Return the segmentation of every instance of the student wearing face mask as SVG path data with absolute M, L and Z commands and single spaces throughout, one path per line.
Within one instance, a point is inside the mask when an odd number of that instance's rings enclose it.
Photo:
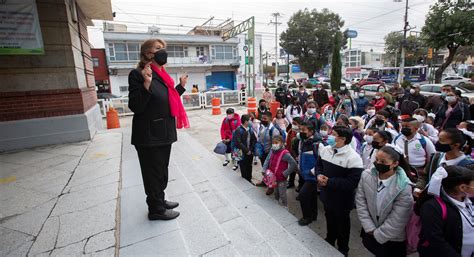
M 350 93 L 347 94 L 342 96 L 340 101 L 337 107 L 336 108 L 336 115 L 343 114 L 348 115 L 346 116 L 351 116 L 355 115 L 356 109 L 357 107 L 355 102 L 350 95 Z
M 303 121 L 307 123 L 311 123 L 313 127 L 317 131 L 319 131 L 321 122 L 320 118 L 321 118 L 319 114 L 317 112 L 317 106 L 316 102 L 312 101 L 314 102 L 308 102 L 308 107 L 306 113 L 305 113 Z
M 289 124 L 286 118 L 285 117 L 283 109 L 278 109 L 275 118 L 273 119 L 273 123 L 274 125 L 279 127 L 281 131 L 286 131 Z
M 263 99 L 265 100 L 267 107 L 268 109 L 270 104 L 270 103 L 273 99 L 273 97 L 272 93 L 268 87 L 266 87 L 263 93 L 262 98 Z
M 319 106 L 323 106 L 329 103 L 329 95 L 327 91 L 323 89 L 321 84 L 319 84 L 315 86 L 316 90 L 313 93 L 313 97 L 316 102 L 318 105 Z
M 470 113 L 469 106 L 464 103 L 458 99 L 453 91 L 449 91 L 446 96 L 444 103 L 439 107 L 435 113 L 436 114 L 435 123 L 435 127 L 440 131 L 447 128 L 454 128 L 463 121 L 470 120 Z
M 321 121 L 322 125 L 323 123 L 327 125 L 332 128 L 336 123 L 335 115 L 333 106 L 328 104 L 327 104 L 322 107 L 322 114 Z
M 299 85 L 299 90 L 296 94 L 295 96 L 298 97 L 300 105 L 305 105 L 307 101 L 309 95 L 308 94 L 306 91 L 305 87 L 302 84 L 300 87 Z
M 298 158 L 298 151 L 299 139 L 297 138 L 297 134 L 301 132 L 300 128 L 301 122 L 302 124 L 302 119 L 298 117 L 297 117 L 293 119 L 293 120 L 291 128 L 288 132 L 288 133 L 285 146 L 286 148 L 290 153 L 293 158 L 296 159 Z M 288 184 L 287 188 L 291 188 L 295 187 L 295 182 L 296 172 L 290 175 L 288 180 Z
M 361 117 L 364 121 L 365 125 L 364 124 L 364 129 L 366 129 L 369 127 L 369 123 L 373 124 L 373 120 L 375 117 L 376 112 L 375 107 L 374 105 L 369 103 L 366 107 L 366 111 L 365 109 L 366 114 L 365 114 Z
M 236 113 L 235 113 L 233 108 L 228 108 L 226 111 L 226 116 L 223 120 L 222 122 L 220 131 L 222 142 L 226 144 L 227 146 L 227 150 L 225 156 L 225 160 L 223 164 L 223 166 L 227 166 L 230 162 L 231 161 L 230 154 L 232 149 L 231 148 L 231 144 L 233 132 L 241 125 L 240 116 Z M 237 162 L 233 167 L 234 170 L 238 169 Z
M 267 106 L 267 102 L 263 99 L 262 98 L 259 102 L 259 106 L 257 110 L 257 118 L 261 120 L 262 119 L 262 115 L 268 111 L 269 111 L 268 107 Z
M 315 171 L 318 183 L 320 187 L 320 198 L 324 206 L 327 225 L 327 236 L 325 240 L 332 245 L 335 246 L 337 240 L 338 249 L 341 253 L 347 256 L 349 249 L 350 221 L 350 212 L 354 206 L 354 199 L 355 193 L 363 168 L 362 160 L 360 156 L 350 145 L 352 138 L 352 132 L 348 127 L 335 126 L 327 140 L 328 145 L 320 149 Z
M 299 225 L 304 226 L 309 224 L 317 219 L 318 210 L 317 207 L 317 191 L 318 187 L 314 171 L 315 163 L 319 154 L 319 147 L 325 146 L 323 141 L 322 143 L 319 135 L 316 134 L 314 128 L 311 123 L 303 123 L 301 124 L 302 130 L 300 134 L 299 155 L 299 175 L 300 179 L 299 184 L 300 189 L 298 197 L 302 211 L 303 217 L 298 222 Z M 319 146 L 321 142 L 322 146 Z
M 437 182 L 430 185 L 430 189 L 433 188 L 430 195 L 423 194 L 417 203 L 420 207 L 417 209 L 420 215 L 421 223 L 420 239 L 418 246 L 418 252 L 420 257 L 445 257 L 449 256 L 472 257 L 474 252 L 474 210 L 471 199 L 474 199 L 474 172 L 472 168 L 468 168 L 457 166 L 448 166 L 444 169 L 437 170 L 435 176 Z
M 362 148 L 362 157 L 363 165 L 364 169 L 370 169 L 372 166 L 373 162 L 372 157 L 374 154 L 375 150 L 372 146 L 374 136 L 378 131 L 379 130 L 375 127 L 371 127 L 367 129 L 366 129 L 364 137 L 364 142 L 361 148 Z
M 353 117 L 349 117 L 350 129 L 351 127 L 356 143 L 356 151 L 361 154 L 362 152 L 362 145 L 364 141 L 363 136 L 364 138 L 364 122 L 362 118 L 358 116 L 351 116 Z
M 421 124 L 421 126 L 418 132 L 422 135 L 429 138 L 434 144 L 438 141 L 438 132 L 432 125 L 425 122 L 425 121 L 428 116 L 428 112 L 424 109 L 416 109 L 414 112 L 413 118 L 417 119 Z
M 406 256 L 406 236 L 405 227 L 409 220 L 413 205 L 410 182 L 405 172 L 399 165 L 399 161 L 403 159 L 402 155 L 393 148 L 389 146 L 383 146 L 377 153 L 373 168 L 365 170 L 362 174 L 356 193 L 355 199 L 358 217 L 361 223 L 362 227 L 361 235 L 363 244 L 371 253 L 378 257 L 399 257 Z
M 303 112 L 302 107 L 299 102 L 299 98 L 297 97 L 292 97 L 291 100 L 291 104 L 286 108 L 285 113 L 287 119 L 290 125 L 292 123 L 292 119 L 296 117 L 303 117 Z
M 239 164 L 242 178 L 246 179 L 247 181 L 251 182 L 252 176 L 252 171 L 253 149 L 256 141 L 256 137 L 252 130 L 250 122 L 250 116 L 245 114 L 241 118 L 241 126 L 233 132 L 234 147 L 239 150 L 240 157 L 238 163 Z
M 441 132 L 439 136 L 439 141 L 435 145 L 437 152 L 430 158 L 429 162 L 424 171 L 420 176 L 416 184 L 414 191 L 414 195 L 418 197 L 420 193 L 424 190 L 434 172 L 441 166 L 461 166 L 466 167 L 474 163 L 470 156 L 465 155 L 463 150 L 467 141 L 465 135 L 459 130 L 452 127 Z
M 369 102 L 365 95 L 365 91 L 361 90 L 357 95 L 357 98 L 355 99 L 356 105 L 356 115 L 358 116 L 362 116 L 366 114 L 366 108 L 369 104 Z
M 271 150 L 268 157 L 265 161 L 263 168 L 264 171 L 269 170 L 273 173 L 276 178 L 276 185 L 273 189 L 275 195 L 275 199 L 283 206 L 287 207 L 287 192 L 286 194 L 287 185 L 286 181 L 290 174 L 296 172 L 297 168 L 297 164 L 296 162 L 289 152 L 285 149 L 283 139 L 281 136 L 277 135 L 273 137 Z M 268 196 L 268 190 L 267 193 Z
M 420 129 L 420 124 L 417 119 L 413 118 L 410 118 L 402 120 L 402 125 L 401 134 L 394 139 L 393 144 L 397 146 L 402 149 L 405 156 L 405 158 L 413 170 L 410 172 L 415 172 L 415 169 L 418 175 L 422 173 L 426 165 L 429 161 L 430 156 L 436 152 L 434 144 L 426 137 L 418 133 L 419 127 Z
M 385 131 L 389 132 L 392 136 L 392 138 L 394 138 L 398 136 L 398 132 L 395 128 L 393 124 L 389 121 L 390 114 L 386 111 L 382 110 L 377 112 L 374 118 L 369 121 L 368 127 L 372 127 L 373 126 L 377 127 L 380 131 Z

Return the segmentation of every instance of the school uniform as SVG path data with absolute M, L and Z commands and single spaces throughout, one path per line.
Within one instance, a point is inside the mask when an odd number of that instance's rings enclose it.
M 409 165 L 419 170 L 424 168 L 429 159 L 431 155 L 435 153 L 436 151 L 435 147 L 431 140 L 426 137 L 416 133 L 414 137 L 408 140 L 405 135 L 401 134 L 395 138 L 393 143 L 397 146 L 404 151 L 405 156 L 408 160 Z
M 242 177 L 251 183 L 252 173 L 253 149 L 255 145 L 256 139 L 255 134 L 253 133 L 251 128 L 246 128 L 242 125 L 234 132 L 235 140 L 235 146 L 242 151 L 242 155 L 239 164 Z

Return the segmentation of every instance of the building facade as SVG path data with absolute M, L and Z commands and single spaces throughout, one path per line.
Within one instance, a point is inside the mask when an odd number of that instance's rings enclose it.
M 345 78 L 349 79 L 356 78 L 360 78 L 364 77 L 368 75 L 371 69 L 384 67 L 384 62 L 383 53 L 378 53 L 371 51 L 366 52 L 356 48 L 351 49 L 346 49 L 343 53 L 343 73 Z
M 89 140 L 102 125 L 102 120 L 97 100 L 92 60 L 88 38 L 87 26 L 92 24 L 91 19 L 113 20 L 111 0 L 83 1 L 57 0 L 35 0 L 44 52 L 37 55 L 0 55 L 0 122 L 0 151 L 7 151 L 43 145 Z
M 97 93 L 111 93 L 111 87 L 110 82 L 109 71 L 107 63 L 107 58 L 105 53 L 105 49 L 91 49 L 91 53 L 93 65 L 93 68 Z

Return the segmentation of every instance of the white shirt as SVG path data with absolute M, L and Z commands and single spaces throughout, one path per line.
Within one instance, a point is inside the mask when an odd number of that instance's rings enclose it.
M 463 236 L 461 256 L 466 257 L 471 257 L 474 252 L 474 209 L 471 201 L 467 196 L 463 202 L 461 202 L 447 195 L 448 198 L 459 210 L 462 222 L 462 226 Z
M 285 115 L 290 125 L 292 122 L 293 118 L 298 117 L 302 117 L 303 115 L 303 111 L 301 106 L 299 113 L 298 111 L 298 107 L 296 105 L 294 108 L 291 104 L 286 108 L 285 113 Z M 291 111 L 292 107 L 293 107 L 293 111 Z
M 396 174 L 394 174 L 388 178 L 384 180 L 381 180 L 379 177 L 377 180 L 377 198 L 376 200 L 377 212 L 378 217 L 382 211 L 382 204 L 384 203 L 384 199 L 389 190 L 388 189 L 393 180 L 396 176 Z
M 435 144 L 439 139 L 439 134 L 438 130 L 435 129 L 432 125 L 427 123 L 423 123 L 420 129 L 420 130 L 424 130 L 428 134 L 428 138 Z
M 466 158 L 466 156 L 464 155 L 462 155 L 454 159 L 450 160 L 446 160 L 446 156 L 447 155 L 443 154 L 442 157 L 439 162 L 440 166 L 444 163 L 445 164 L 448 166 L 455 166 L 460 162 Z
M 377 152 L 377 149 L 374 149 L 371 144 L 365 143 L 364 144 L 364 149 L 363 147 L 362 157 L 364 168 L 365 169 L 371 169 L 373 166 L 373 162 L 375 161 L 375 157 Z
M 425 166 L 427 160 L 430 156 L 436 152 L 435 147 L 431 140 L 425 137 L 426 145 L 426 152 L 423 147 L 420 140 L 423 136 L 417 133 L 411 140 L 408 140 L 408 149 L 409 164 L 416 168 Z M 405 141 L 407 139 L 404 135 L 400 135 L 394 143 L 397 146 L 405 153 Z

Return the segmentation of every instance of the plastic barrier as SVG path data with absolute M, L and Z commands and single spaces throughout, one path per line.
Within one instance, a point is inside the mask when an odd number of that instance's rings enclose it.
M 275 118 L 276 116 L 277 111 L 280 107 L 280 102 L 276 101 L 272 101 L 270 104 L 270 111 L 272 114 L 272 118 Z
M 106 114 L 107 124 L 107 129 L 109 129 L 120 128 L 120 124 L 118 116 L 118 112 L 112 107 L 110 107 Z
M 252 113 L 257 114 L 257 99 L 253 97 L 249 97 L 248 100 L 248 114 Z
M 220 98 L 213 98 L 211 102 L 212 102 L 212 115 L 220 115 L 221 113 L 220 102 Z

